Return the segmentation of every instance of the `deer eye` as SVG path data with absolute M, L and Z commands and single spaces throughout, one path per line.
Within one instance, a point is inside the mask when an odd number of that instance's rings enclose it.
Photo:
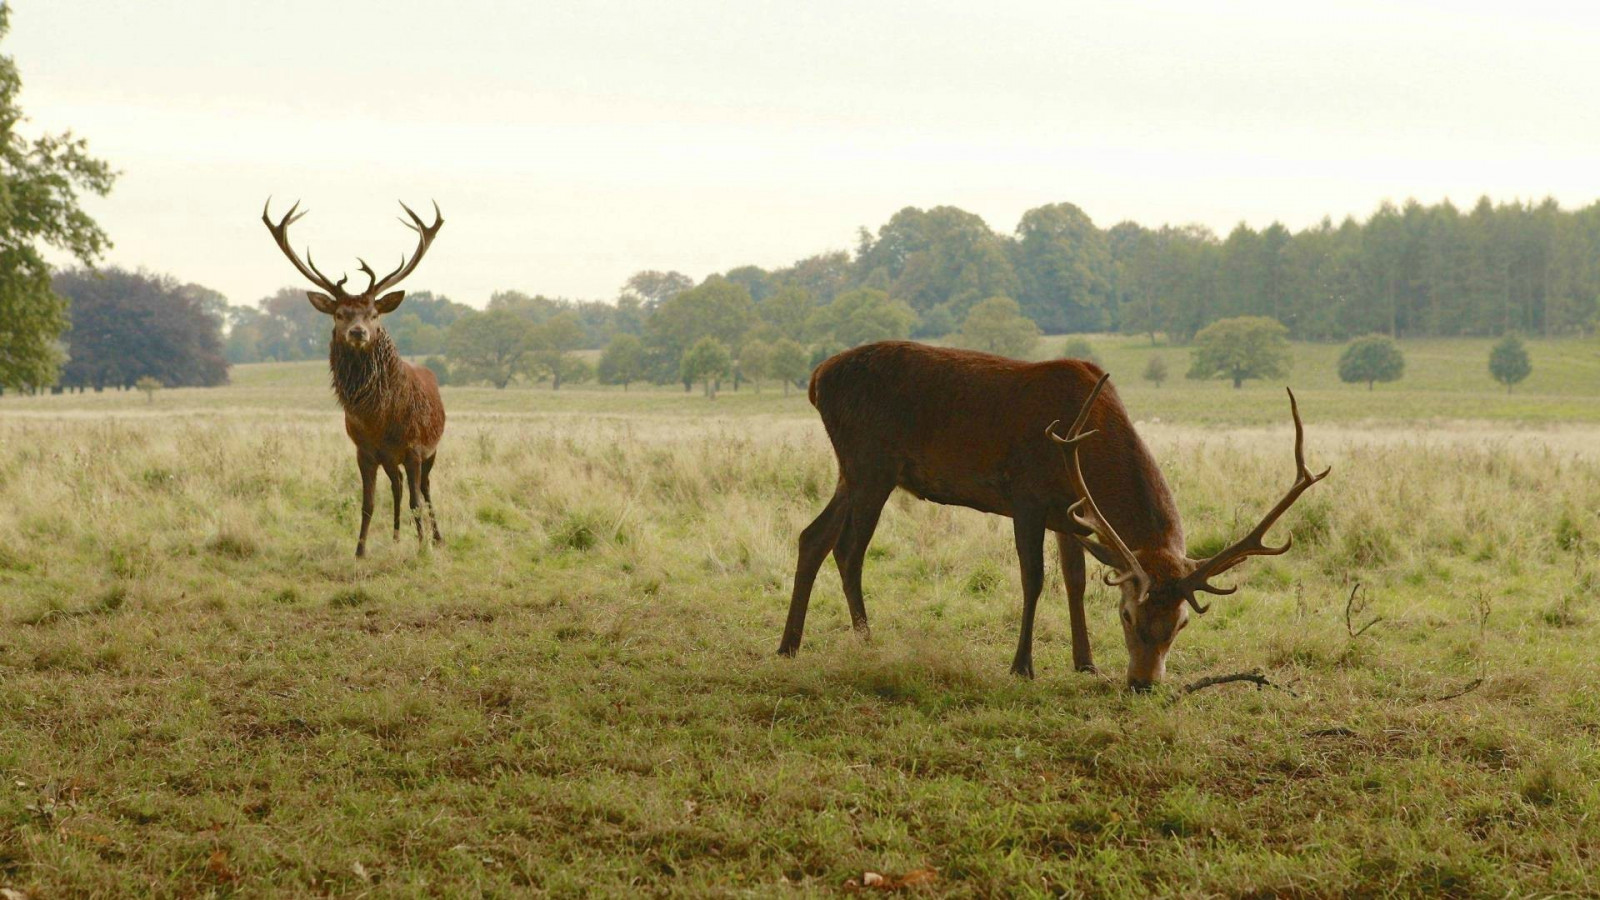
M 1120 610 L 1121 617 L 1124 622 L 1130 624 L 1132 623 L 1132 616 L 1130 612 L 1126 607 L 1122 607 Z

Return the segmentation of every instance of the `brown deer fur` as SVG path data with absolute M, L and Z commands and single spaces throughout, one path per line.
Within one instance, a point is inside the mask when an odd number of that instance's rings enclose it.
M 380 279 L 363 261 L 360 269 L 370 277 L 369 287 L 357 295 L 344 291 L 345 278 L 335 282 L 323 275 L 307 257 L 303 262 L 288 246 L 287 228 L 300 217 L 293 208 L 276 224 L 264 209 L 262 218 L 281 250 L 302 274 L 325 292 L 307 292 L 311 305 L 334 319 L 329 354 L 332 388 L 345 413 L 345 430 L 355 446 L 362 483 L 362 516 L 356 556 L 364 556 L 373 511 L 377 469 L 383 468 L 391 484 L 395 538 L 399 539 L 402 468 L 419 542 L 423 540 L 422 504 L 427 504 L 434 543 L 442 541 L 431 499 L 431 474 L 446 418 L 435 375 L 430 370 L 403 361 L 380 319 L 403 301 L 404 291 L 383 292 L 411 274 L 444 223 L 435 206 L 436 222 L 429 226 L 402 204 L 412 221 L 406 224 L 420 235 L 418 247 L 397 269 Z
M 1128 682 L 1139 689 L 1161 679 L 1172 638 L 1188 623 L 1185 605 L 1195 590 L 1225 591 L 1185 580 L 1201 564 L 1187 556 L 1183 529 L 1171 491 L 1109 384 L 1097 404 L 1084 408 L 1104 373 L 1092 363 L 1068 359 L 1028 363 L 982 353 L 903 342 L 882 342 L 845 351 L 824 362 L 813 374 L 809 393 L 834 447 L 840 469 L 836 491 L 824 510 L 801 534 L 791 605 L 779 652 L 791 656 L 800 646 L 809 597 L 817 570 L 828 553 L 834 554 L 855 628 L 866 634 L 867 622 L 861 583 L 862 565 L 883 505 L 897 486 L 921 498 L 1011 517 L 1021 566 L 1023 598 L 1021 629 L 1012 672 L 1032 677 L 1032 628 L 1044 578 L 1045 531 L 1055 532 L 1068 592 L 1074 665 L 1080 670 L 1094 670 L 1083 605 L 1086 572 L 1084 548 L 1118 570 L 1141 569 L 1146 583 L 1124 582 L 1121 615 L 1130 656 Z M 1078 500 L 1063 453 L 1045 433 L 1051 422 L 1076 418 L 1082 410 L 1088 426 L 1079 449 L 1085 481 L 1099 511 L 1138 560 L 1124 565 L 1073 510 Z

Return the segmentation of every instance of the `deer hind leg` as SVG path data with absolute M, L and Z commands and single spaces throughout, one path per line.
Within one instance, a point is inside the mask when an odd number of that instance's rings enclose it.
M 1073 664 L 1075 671 L 1093 673 L 1097 672 L 1092 656 L 1087 627 L 1084 603 L 1086 584 L 1086 561 L 1083 549 L 1070 534 L 1059 531 L 1056 535 L 1064 579 L 1066 583 L 1071 629 Z
M 390 483 L 393 503 L 393 532 L 395 540 L 399 541 L 400 535 L 402 494 L 403 488 L 403 476 L 399 465 L 392 462 L 387 462 L 382 465 Z
M 893 489 L 893 482 L 886 485 L 875 485 L 852 492 L 848 519 L 834 548 L 834 557 L 840 571 L 843 589 L 849 607 L 853 627 L 864 638 L 871 637 L 864 602 L 862 574 L 866 552 L 874 533 L 884 505 Z
M 409 505 L 416 527 L 419 544 L 424 541 L 422 520 L 420 508 L 420 473 L 421 465 L 420 454 L 413 452 L 408 452 L 405 459 L 405 472 L 407 485 L 409 493 Z
M 802 532 L 799 539 L 799 553 L 789 613 L 778 651 L 780 655 L 794 656 L 801 643 L 809 600 L 817 571 L 828 554 L 834 549 L 848 515 L 848 499 L 842 482 L 823 511 Z
M 428 457 L 422 461 L 420 487 L 422 497 L 432 528 L 432 540 L 437 545 L 442 543 L 442 539 L 437 522 L 437 514 L 431 499 L 430 486 L 430 476 L 437 454 Z
M 378 465 L 375 459 L 363 453 L 358 452 L 358 462 L 362 483 L 362 509 L 360 530 L 356 552 L 356 557 L 364 557 L 366 550 L 366 541 L 374 508 L 374 497 L 376 476 Z
M 1034 675 L 1032 660 L 1033 632 L 1036 611 L 1044 580 L 1044 518 L 1034 513 L 1018 510 L 1013 518 L 1015 541 L 1020 563 L 1023 594 L 1023 603 L 1018 645 L 1011 669 L 1012 674 L 1032 679 Z

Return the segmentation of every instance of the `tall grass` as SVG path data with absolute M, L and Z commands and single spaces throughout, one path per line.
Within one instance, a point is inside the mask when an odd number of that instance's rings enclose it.
M 931 891 L 973 895 L 1595 893 L 1592 848 L 1600 846 L 1597 663 L 1600 432 L 1461 425 L 1427 432 L 1326 424 L 1306 400 L 1310 462 L 1335 469 L 1282 523 L 1296 549 L 1241 569 L 1244 587 L 1178 638 L 1169 678 L 1261 667 L 1295 694 L 1225 686 L 1189 696 L 1128 696 L 1113 679 L 1073 674 L 1058 571 L 1039 619 L 1038 682 L 1008 677 L 1020 589 L 1006 521 L 896 495 L 885 514 L 865 572 L 874 643 L 853 637 L 831 566 L 820 579 L 801 656 L 776 660 L 797 534 L 832 493 L 833 459 L 813 417 L 720 401 L 674 415 L 454 412 L 434 482 L 445 546 L 420 549 L 408 525 L 391 540 L 383 490 L 369 560 L 352 558 L 360 504 L 353 454 L 333 415 L 187 407 L 165 395 L 149 415 L 26 414 L 0 417 L 0 884 L 42 896 L 236 893 L 832 893 L 864 872 L 939 871 Z M 1224 430 L 1163 422 L 1143 428 L 1178 495 L 1193 548 L 1219 547 L 1275 500 L 1292 475 L 1289 431 L 1273 426 Z M 1096 657 L 1109 673 L 1124 662 L 1111 594 L 1094 582 L 1089 602 Z M 1380 624 L 1353 638 L 1343 604 L 1358 580 Z

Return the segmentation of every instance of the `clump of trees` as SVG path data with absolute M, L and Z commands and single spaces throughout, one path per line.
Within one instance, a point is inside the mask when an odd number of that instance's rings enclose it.
M 1394 340 L 1384 335 L 1369 335 L 1352 341 L 1342 353 L 1338 362 L 1338 375 L 1344 383 L 1367 383 L 1370 391 L 1376 382 L 1392 382 L 1401 379 L 1405 366 L 1404 355 Z
M 1186 376 L 1192 379 L 1224 378 L 1231 380 L 1235 389 L 1240 388 L 1244 380 L 1283 377 L 1287 375 L 1291 360 L 1286 328 L 1274 319 L 1256 316 L 1246 316 L 1214 322 L 1195 335 L 1191 368 Z
M 1495 380 L 1506 387 L 1508 393 L 1512 392 L 1513 387 L 1524 380 L 1531 374 L 1532 364 L 1525 345 L 1519 335 L 1510 332 L 1492 348 L 1488 363 L 1490 373 Z
M 60 383 L 67 388 L 132 388 L 146 376 L 168 386 L 212 386 L 228 382 L 228 364 L 223 355 L 221 299 L 217 293 L 196 285 L 185 285 L 168 276 L 111 268 L 98 272 L 82 269 L 64 271 L 53 279 L 54 291 L 70 301 L 73 329 L 65 338 L 67 361 L 60 371 Z

